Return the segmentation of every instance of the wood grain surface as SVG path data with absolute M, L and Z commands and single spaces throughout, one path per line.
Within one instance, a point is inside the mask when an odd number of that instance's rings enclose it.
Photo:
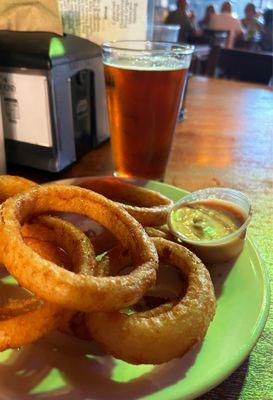
M 257 244 L 265 260 L 273 283 L 273 119 L 273 91 L 267 87 L 253 84 L 197 77 L 191 77 L 189 84 L 186 105 L 187 109 L 186 120 L 177 125 L 173 146 L 165 178 L 167 183 L 190 190 L 214 186 L 222 186 L 231 187 L 244 191 L 252 200 L 254 212 L 250 232 Z M 227 399 L 254 400 L 273 400 L 273 315 L 271 310 L 264 332 L 248 358 L 234 374 L 215 389 L 200 398 L 204 400 L 223 400 Z M 109 142 L 91 152 L 63 173 L 56 175 L 48 174 L 21 167 L 9 166 L 7 172 L 25 176 L 41 182 L 56 179 L 83 176 L 108 175 L 114 172 Z

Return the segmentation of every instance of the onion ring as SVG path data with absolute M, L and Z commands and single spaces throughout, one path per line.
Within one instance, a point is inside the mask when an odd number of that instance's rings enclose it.
M 49 216 L 41 216 L 36 218 L 32 221 L 24 224 L 22 228 L 22 235 L 26 244 L 33 243 L 32 248 L 35 252 L 37 246 L 38 254 L 41 248 L 42 253 L 48 261 L 54 262 L 54 258 L 58 260 L 58 265 L 64 267 L 73 266 L 73 271 L 88 275 L 93 274 L 96 264 L 94 251 L 87 237 L 80 231 L 71 224 L 58 218 Z M 33 309 L 42 302 L 40 298 L 34 297 L 17 300 L 11 300 L 0 307 L 0 318 L 7 316 L 11 317 Z M 66 253 L 70 254 L 70 263 L 68 264 Z M 60 250 L 62 248 L 67 252 L 65 253 Z M 48 247 L 48 256 L 46 251 Z M 31 242 L 32 238 L 35 240 Z
M 200 260 L 192 253 L 182 246 L 161 238 L 153 238 L 160 260 L 178 268 L 188 277 L 188 286 L 185 296 L 176 301 L 172 301 L 150 310 L 129 315 L 120 312 L 102 313 L 94 313 L 86 315 L 86 322 L 89 333 L 96 340 L 111 354 L 115 357 L 134 364 L 160 364 L 175 358 L 181 357 L 203 338 L 215 313 L 215 296 L 209 273 Z
M 53 304 L 44 302 L 36 298 L 35 300 L 28 309 L 25 308 L 21 310 L 21 314 L 17 308 L 18 315 L 0 320 L 0 350 L 2 351 L 9 348 L 17 348 L 35 341 L 45 334 L 57 328 L 62 318 L 63 318 L 64 310 Z M 44 246 L 44 242 L 40 242 L 39 240 L 32 239 L 27 242 L 31 246 L 35 246 L 35 251 L 39 251 L 41 255 L 52 259 L 56 262 L 60 261 L 56 255 L 55 249 L 51 254 L 49 246 Z M 21 303 L 19 299 L 17 303 Z
M 97 255 L 101 254 L 118 245 L 118 241 L 112 233 L 108 230 L 104 229 L 102 232 L 89 238 L 91 243 L 94 248 L 95 254 Z
M 94 265 L 90 243 L 83 233 L 79 231 L 71 224 L 53 217 L 44 216 L 39 218 L 32 224 L 27 225 L 22 229 L 30 236 L 24 238 L 26 245 L 29 245 L 35 253 L 52 262 L 57 263 L 66 267 L 71 266 L 71 258 L 74 263 L 75 270 L 91 273 Z M 10 301 L 0 307 L 0 351 L 4 350 L 8 348 L 17 348 L 23 345 L 31 343 L 50 331 L 57 328 L 64 318 L 71 318 L 71 311 L 67 311 L 56 305 L 42 300 L 36 297 L 26 299 Z M 61 241 L 63 249 L 67 251 L 68 255 L 58 248 L 55 243 L 59 244 Z M 41 237 L 41 232 L 43 240 L 37 239 L 37 237 Z M 42 226 L 42 233 L 38 228 Z
M 8 198 L 11 197 L 24 190 L 26 190 L 37 185 L 36 183 L 21 177 L 8 175 L 4 175 L 0 176 L 0 204 Z
M 90 274 L 96 264 L 94 251 L 89 241 L 85 235 L 74 227 L 73 225 L 54 217 L 46 216 L 42 216 L 29 223 L 25 223 L 22 229 L 22 234 L 24 238 L 31 238 L 38 239 L 42 237 L 46 240 L 43 245 L 43 254 L 46 254 L 46 246 L 49 246 L 49 261 L 54 261 L 54 251 L 56 260 L 62 261 L 61 255 L 65 253 L 61 253 L 58 247 L 50 245 L 52 242 L 66 249 L 73 249 L 72 258 L 72 264 L 77 272 Z M 35 182 L 16 176 L 4 175 L 0 177 L 0 202 L 4 201 L 8 198 L 32 187 L 38 186 Z M 40 298 L 33 297 L 19 300 L 11 300 L 0 307 L 0 317 L 12 317 L 35 308 L 41 302 Z M 64 258 L 62 264 L 65 264 Z M 38 250 L 40 249 L 38 244 Z
M 95 268 L 95 275 L 99 277 L 107 276 L 111 275 L 113 276 L 117 275 L 120 270 L 131 265 L 131 258 L 127 250 L 118 245 L 110 249 L 97 264 Z M 82 312 L 77 312 L 70 318 L 66 318 L 61 324 L 59 328 L 60 331 L 71 336 L 73 336 L 83 340 L 91 340 L 93 339 L 87 327 L 86 322 L 86 318 L 87 314 Z
M 0 251 L 1 260 L 11 274 L 17 279 L 20 284 L 45 300 L 51 301 L 63 307 L 81 311 L 109 311 L 122 308 L 136 303 L 141 297 L 155 282 L 158 259 L 155 247 L 139 223 L 135 220 L 124 210 L 113 202 L 98 194 L 78 187 L 57 185 L 50 184 L 25 191 L 7 200 L 2 205 L 0 212 L 0 232 L 1 236 Z M 54 263 L 46 261 L 38 255 L 25 244 L 22 237 L 20 223 L 34 215 L 46 213 L 52 211 L 76 212 L 100 223 L 112 232 L 123 244 L 130 254 L 133 262 L 137 267 L 128 275 L 112 277 L 97 277 L 71 272 L 59 267 Z
M 148 237 L 159 237 L 168 240 L 172 241 L 176 241 L 175 237 L 174 236 L 165 226 L 159 227 L 146 226 L 145 229 L 146 233 L 150 236 Z
M 94 265 L 94 253 L 86 236 L 76 229 L 71 225 L 56 218 L 44 216 L 36 219 L 34 223 L 28 224 L 24 224 L 22 231 L 24 238 L 28 238 L 27 243 L 31 243 L 30 237 L 36 239 L 41 237 L 46 238 L 41 251 L 40 242 L 32 241 L 32 247 L 35 251 L 35 246 L 33 243 L 38 243 L 38 248 L 50 261 L 59 260 L 59 263 L 67 265 L 67 258 L 64 257 L 65 253 L 61 252 L 59 248 L 47 242 L 55 242 L 58 237 L 62 238 L 61 242 L 57 240 L 59 246 L 63 246 L 63 240 L 69 241 L 64 246 L 69 249 L 74 248 L 72 263 L 84 274 L 87 270 L 89 274 Z M 11 318 L 30 311 L 41 305 L 41 300 L 33 296 L 19 300 L 11 299 L 4 304 L 0 306 L 0 318 L 3 319 Z M 0 177 L 0 202 L 4 201 L 8 198 L 24 190 L 38 185 L 34 182 L 17 176 L 4 175 Z M 62 232 L 66 229 L 65 236 Z M 48 251 L 45 250 L 48 246 Z
M 58 328 L 60 332 L 61 332 L 70 336 L 72 336 L 78 339 L 90 341 L 93 340 L 88 330 L 85 320 L 87 314 L 82 312 L 76 312 L 66 318 L 64 318 Z
M 25 297 L 18 299 L 13 296 L 9 297 L 5 302 L 0 305 L 0 320 L 11 318 L 15 317 L 33 310 L 38 307 L 42 304 L 42 300 L 33 295 L 29 292 L 30 297 Z M 24 238 L 25 243 L 38 253 L 43 256 L 48 260 L 53 262 L 55 261 L 63 267 L 71 267 L 71 263 L 67 254 L 51 242 L 46 241 L 45 239 L 41 240 L 33 238 Z
M 70 223 L 61 219 L 49 215 L 47 216 L 40 216 L 31 221 L 29 221 L 23 225 L 21 231 L 24 238 L 38 238 L 45 237 L 47 242 L 53 243 L 59 247 L 64 249 L 68 254 L 71 254 L 71 263 L 73 266 L 73 271 L 79 273 L 89 275 L 93 274 L 94 269 L 97 263 L 96 263 L 94 250 L 87 236 Z M 72 248 L 74 252 L 70 252 Z
M 114 177 L 102 177 L 97 179 L 91 178 L 77 183 L 77 180 L 74 184 L 81 187 L 94 191 L 103 195 L 110 199 L 118 202 L 130 214 L 144 226 L 150 226 L 148 225 L 158 226 L 166 223 L 168 212 L 173 203 L 171 200 L 159 193 L 146 188 L 140 187 L 129 183 Z

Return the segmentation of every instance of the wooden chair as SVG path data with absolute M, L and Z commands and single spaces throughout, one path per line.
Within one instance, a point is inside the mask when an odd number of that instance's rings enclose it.
M 220 30 L 204 29 L 203 34 L 201 35 L 191 36 L 187 39 L 187 43 L 195 45 L 201 45 L 220 46 L 224 46 L 229 36 L 229 31 L 224 30 Z
M 227 30 L 222 30 L 208 29 L 204 29 L 204 35 L 207 39 L 208 43 L 212 46 L 217 46 L 224 47 L 228 41 L 229 35 L 230 32 Z
M 207 54 L 201 54 L 196 50 L 192 58 L 191 70 L 194 74 L 205 75 L 209 67 L 208 61 L 209 57 L 210 49 L 215 46 L 220 47 L 224 47 L 228 39 L 229 35 L 229 31 L 223 30 L 218 30 L 206 29 L 203 31 L 203 35 L 199 36 L 200 35 L 189 37 L 187 41 L 190 45 L 191 44 L 195 45 L 195 49 L 202 48 L 208 48 Z
M 222 48 L 218 46 L 212 47 L 208 62 L 207 73 L 208 76 L 221 77 L 225 78 L 264 84 L 268 85 L 272 78 L 273 73 L 272 69 L 273 61 L 273 53 L 248 51 L 241 49 L 230 49 Z

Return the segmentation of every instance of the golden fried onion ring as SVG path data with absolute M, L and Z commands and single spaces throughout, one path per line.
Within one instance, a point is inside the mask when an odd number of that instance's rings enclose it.
M 158 226 L 166 223 L 168 211 L 173 203 L 172 201 L 163 195 L 152 190 L 134 185 L 114 177 L 101 177 L 96 179 L 93 178 L 73 183 L 76 185 L 94 191 L 103 195 L 112 200 L 116 201 L 139 222 L 144 226 Z
M 168 240 L 172 241 L 176 241 L 176 239 L 173 234 L 169 231 L 167 226 L 154 227 L 150 226 L 148 228 L 148 226 L 144 228 L 146 232 L 149 236 L 150 237 L 159 237 Z
M 118 245 L 119 243 L 118 241 L 112 233 L 108 230 L 104 229 L 102 232 L 95 235 L 89 238 L 92 245 L 94 249 L 96 255 L 99 255 Z
M 158 266 L 158 259 L 155 247 L 139 223 L 135 220 L 124 210 L 113 202 L 98 194 L 75 186 L 45 185 L 21 193 L 7 200 L 2 206 L 0 212 L 0 233 L 1 237 L 0 254 L 1 261 L 20 284 L 43 299 L 65 307 L 81 311 L 109 311 L 119 309 L 136 303 L 142 296 L 154 283 L 156 279 L 156 270 Z M 110 277 L 97 277 L 79 274 L 63 269 L 39 256 L 23 242 L 20 223 L 32 216 L 50 212 L 51 211 L 75 212 L 83 215 L 100 223 L 112 232 L 129 252 L 136 267 L 129 275 Z
M 37 246 L 38 254 L 42 255 L 39 253 L 40 248 L 45 259 L 53 262 L 56 258 L 60 266 L 67 266 L 67 252 L 70 256 L 70 261 L 69 265 L 74 271 L 89 275 L 93 274 L 96 263 L 94 251 L 89 240 L 84 233 L 80 231 L 73 225 L 56 217 L 48 216 L 41 216 L 36 218 L 32 221 L 24 224 L 22 228 L 22 234 L 25 242 L 28 246 L 32 242 L 32 248 L 35 252 Z M 0 306 L 0 318 L 7 316 L 12 317 L 32 309 L 42 302 L 40 298 L 34 297 L 17 300 L 12 300 Z M 47 247 L 49 248 L 48 255 L 46 251 Z M 60 249 L 66 250 L 65 254 Z M 33 243 L 30 239 L 34 239 Z
M 179 268 L 188 278 L 188 286 L 185 296 L 177 302 L 169 302 L 151 310 L 129 315 L 120 312 L 102 313 L 91 313 L 86 316 L 86 322 L 89 333 L 96 340 L 111 354 L 115 357 L 134 364 L 159 364 L 182 356 L 204 337 L 215 312 L 215 297 L 212 283 L 208 271 L 199 259 L 187 249 L 182 246 L 161 238 L 153 238 L 161 261 Z M 117 263 L 113 262 L 114 270 Z
M 72 267 L 77 271 L 84 273 L 91 273 L 94 269 L 95 263 L 93 257 L 94 254 L 89 241 L 85 235 L 68 222 L 49 216 L 41 216 L 32 223 L 24 225 L 23 230 L 25 235 L 24 240 L 29 247 L 37 254 L 49 261 L 56 263 L 65 267 Z M 23 345 L 31 343 L 50 331 L 57 328 L 65 317 L 70 318 L 72 314 L 58 306 L 42 300 L 34 296 L 20 300 L 12 299 L 7 303 L 0 306 L 0 351 L 4 350 L 8 348 L 17 348 Z M 59 248 L 61 247 L 67 252 L 65 253 Z
M 21 177 L 8 175 L 1 175 L 0 178 L 0 204 L 8 198 L 13 196 L 22 191 L 38 185 L 36 183 Z
M 55 252 L 55 259 L 62 261 L 60 249 L 56 246 L 66 249 L 71 256 L 74 271 L 78 272 L 91 274 L 96 264 L 94 251 L 87 237 L 80 231 L 71 224 L 54 217 L 46 216 L 41 216 L 30 222 L 24 224 L 22 228 L 22 234 L 25 240 L 29 242 L 29 238 L 40 239 L 36 244 L 41 251 L 46 254 L 46 247 L 49 246 L 48 256 L 44 257 L 50 261 L 54 261 L 54 250 Z M 6 175 L 0 176 L 0 203 L 22 191 L 38 185 L 36 183 L 21 177 Z M 0 306 L 0 318 L 16 316 L 35 308 L 42 301 L 38 298 L 33 296 L 32 297 L 19 300 L 10 299 L 10 301 Z M 39 244 L 41 240 L 45 241 L 41 248 Z M 71 253 L 71 248 L 74 251 Z
M 14 302 L 12 310 L 14 315 L 1 314 L 0 327 L 0 350 L 2 351 L 8 348 L 17 348 L 35 341 L 45 334 L 57 328 L 62 318 L 63 318 L 64 310 L 57 306 L 43 301 L 37 298 L 28 298 L 30 299 L 18 300 L 14 300 Z M 33 239 L 26 239 L 27 244 L 42 256 L 59 264 L 62 259 L 58 253 L 57 248 L 51 243 L 31 238 Z M 23 300 L 31 300 L 27 309 L 27 302 Z
M 21 231 L 24 238 L 38 238 L 41 240 L 45 240 L 52 243 L 65 250 L 71 257 L 71 266 L 73 266 L 73 271 L 79 273 L 89 275 L 93 274 L 94 269 L 97 263 L 96 263 L 94 250 L 87 236 L 72 224 L 59 218 L 48 215 L 44 215 L 35 218 L 32 220 L 25 223 L 22 227 Z

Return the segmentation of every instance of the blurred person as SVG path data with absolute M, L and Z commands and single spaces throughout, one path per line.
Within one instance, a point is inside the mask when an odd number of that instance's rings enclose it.
M 205 14 L 202 20 L 198 22 L 201 29 L 205 29 L 209 27 L 210 22 L 211 18 L 214 14 L 216 14 L 215 8 L 213 4 L 206 6 Z
M 261 48 L 263 51 L 267 51 L 272 52 L 273 50 L 273 9 L 266 9 L 264 13 L 264 27 L 263 31 L 261 35 Z
M 190 36 L 195 36 L 196 32 L 194 25 L 194 14 L 192 13 L 188 13 L 188 4 L 187 0 L 178 0 L 177 3 L 177 9 L 174 11 L 170 12 L 168 16 L 165 21 L 165 24 L 176 25 L 180 25 L 179 42 L 183 42 L 187 41 Z
M 243 28 L 239 20 L 231 15 L 232 11 L 230 2 L 227 1 L 223 3 L 220 14 L 216 14 L 211 17 L 209 25 L 209 29 L 218 30 L 229 31 L 229 36 L 225 47 L 232 48 L 236 39 L 243 36 L 244 32 Z
M 255 5 L 252 3 L 248 3 L 245 8 L 244 13 L 245 11 L 245 16 L 241 21 L 241 23 L 243 27 L 246 31 L 245 37 L 247 40 L 251 40 L 256 38 L 258 33 L 259 34 L 262 30 L 263 28 L 262 24 L 258 21 L 256 9 Z

